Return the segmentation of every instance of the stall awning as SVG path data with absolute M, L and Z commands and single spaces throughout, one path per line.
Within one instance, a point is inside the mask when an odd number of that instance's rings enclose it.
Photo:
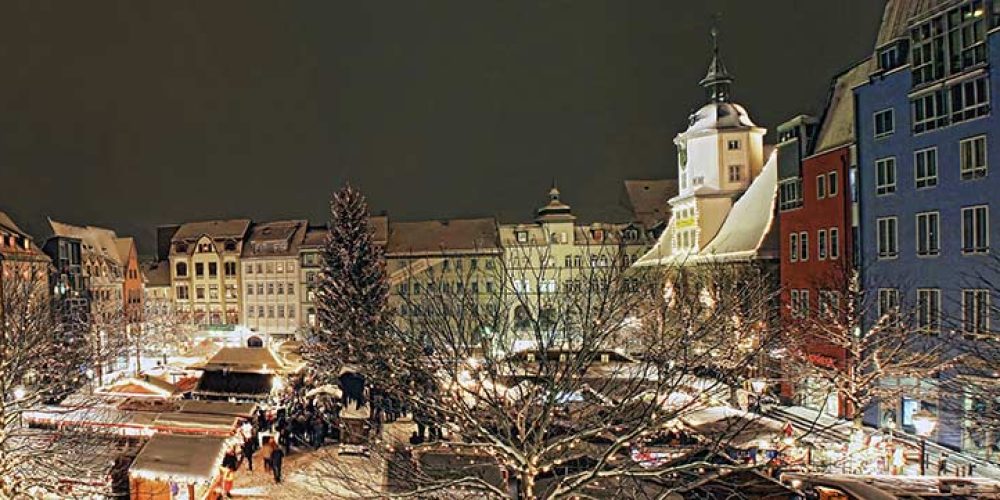
M 220 468 L 226 448 L 226 439 L 213 437 L 158 434 L 152 437 L 141 450 L 129 470 L 130 477 L 159 481 L 169 481 L 181 483 L 204 483 L 213 481 Z
M 236 372 L 221 370 L 205 371 L 193 392 L 198 395 L 255 398 L 263 398 L 270 394 L 272 386 L 273 375 L 257 373 Z

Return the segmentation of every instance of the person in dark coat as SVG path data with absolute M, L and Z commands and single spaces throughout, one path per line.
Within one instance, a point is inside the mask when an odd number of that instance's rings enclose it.
M 246 460 L 248 465 L 248 469 L 251 473 L 253 470 L 253 456 L 256 450 L 256 432 L 254 432 L 251 438 L 245 440 L 242 446 L 242 450 L 243 456 Z
M 275 447 L 271 455 L 271 466 L 275 483 L 281 483 L 282 469 L 282 465 L 284 454 L 280 447 Z

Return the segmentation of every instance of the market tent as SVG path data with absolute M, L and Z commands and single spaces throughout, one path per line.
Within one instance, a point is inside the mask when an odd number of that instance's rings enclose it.
M 153 397 L 164 398 L 179 397 L 181 393 L 178 387 L 163 379 L 149 375 L 141 375 L 143 376 L 125 378 L 100 388 L 96 389 L 96 393 L 116 396 L 139 397 Z
M 258 406 L 256 403 L 247 402 L 245 403 L 237 403 L 221 401 L 199 400 L 185 400 L 181 405 L 179 411 L 186 413 L 190 413 L 214 415 L 225 415 L 246 418 L 252 417 Z
M 273 384 L 274 375 L 259 373 L 237 372 L 225 370 L 204 371 L 194 391 L 195 396 L 222 397 L 230 397 L 256 399 L 266 398 L 270 394 Z
M 170 484 L 186 486 L 193 494 L 201 490 L 202 494 L 189 495 L 196 498 L 202 498 L 205 490 L 210 490 L 217 479 L 226 448 L 226 438 L 157 434 L 150 439 L 136 457 L 129 469 L 130 487 L 132 498 L 170 498 Z

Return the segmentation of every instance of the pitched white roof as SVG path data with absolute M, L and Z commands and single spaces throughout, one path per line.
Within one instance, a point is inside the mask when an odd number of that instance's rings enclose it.
M 638 266 L 660 266 L 693 264 L 710 261 L 717 262 L 722 261 L 747 260 L 761 257 L 772 258 L 775 249 L 769 248 L 769 236 L 775 223 L 775 206 L 777 195 L 777 152 L 772 152 L 760 174 L 751 184 L 747 191 L 736 201 L 716 236 L 697 253 L 672 253 L 671 238 L 672 234 L 670 230 L 664 231 L 656 245 L 633 265 Z

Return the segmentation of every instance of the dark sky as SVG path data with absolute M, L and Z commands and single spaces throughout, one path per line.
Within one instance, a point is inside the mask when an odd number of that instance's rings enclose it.
M 497 214 L 504 220 L 529 220 L 554 177 L 581 219 L 621 216 L 621 179 L 672 176 L 675 172 L 672 139 L 705 96 L 697 84 L 708 64 L 712 13 L 721 12 L 722 49 L 727 66 L 737 76 L 735 94 L 757 123 L 770 129 L 798 112 L 819 111 L 832 76 L 870 53 L 883 0 L 606 0 L 489 1 L 475 0 L 254 1 L 250 0 L 92 1 L 7 0 L 0 9 L 0 206 L 41 237 L 46 235 L 45 217 L 107 226 L 138 237 L 143 251 L 151 251 L 154 225 L 196 219 L 245 216 L 257 219 L 304 217 L 324 221 L 330 193 L 347 179 L 363 188 L 374 208 L 405 219 Z

